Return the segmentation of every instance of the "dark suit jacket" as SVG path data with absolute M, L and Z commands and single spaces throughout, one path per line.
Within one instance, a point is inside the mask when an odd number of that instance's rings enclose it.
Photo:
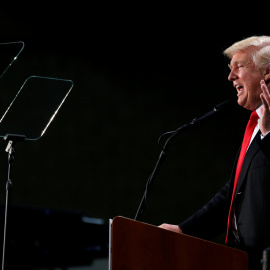
M 240 236 L 241 246 L 240 248 L 250 253 L 257 252 L 261 259 L 263 249 L 270 246 L 270 135 L 267 135 L 262 141 L 260 138 L 260 132 L 258 132 L 251 144 L 246 154 L 238 182 L 235 199 L 235 211 L 239 236 Z M 205 239 L 210 239 L 226 231 L 228 214 L 232 193 L 234 179 L 235 165 L 234 167 L 231 179 L 205 206 L 192 216 L 179 225 L 184 233 Z

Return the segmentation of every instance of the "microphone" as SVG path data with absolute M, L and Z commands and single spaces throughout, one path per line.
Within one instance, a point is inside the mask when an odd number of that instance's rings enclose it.
M 175 136 L 179 134 L 180 132 L 181 131 L 194 125 L 207 119 L 220 112 L 225 111 L 228 107 L 231 102 L 227 100 L 215 106 L 214 109 L 201 117 L 197 119 L 193 119 L 190 123 L 182 126 L 176 130 L 174 131 L 167 132 L 161 135 L 158 140 L 158 143 L 162 150 L 160 154 L 157 162 L 152 173 L 149 177 L 146 184 L 146 188 L 138 209 L 136 214 L 134 220 L 139 220 L 139 219 L 143 213 L 146 205 L 146 201 L 155 176 L 165 158 L 165 152 L 169 144 Z M 164 144 L 165 145 L 161 145 L 160 141 L 165 135 L 169 135 L 169 137 Z
M 223 112 L 229 108 L 230 106 L 231 108 L 231 101 L 229 100 L 227 100 L 215 106 L 213 110 L 209 112 L 197 119 L 198 118 L 196 118 L 192 120 L 191 124 L 195 124 L 199 122 L 203 121 L 209 118 L 210 117 L 214 116 L 215 114 Z
M 183 125 L 177 129 L 173 131 L 166 132 L 161 135 L 158 140 L 158 145 L 164 150 L 168 145 L 172 138 L 179 134 L 181 132 L 187 129 L 189 129 L 195 126 L 196 124 L 204 122 L 210 118 L 216 115 L 228 110 L 229 107 L 230 109 L 232 104 L 231 100 L 227 100 L 215 106 L 214 109 L 202 116 L 198 118 L 194 118 L 191 122 Z M 169 137 L 163 145 L 161 144 L 161 140 L 166 136 L 167 136 L 170 135 Z

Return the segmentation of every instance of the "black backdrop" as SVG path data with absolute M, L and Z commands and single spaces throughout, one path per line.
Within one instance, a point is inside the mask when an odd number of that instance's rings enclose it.
M 74 80 L 74 87 L 55 119 L 43 137 L 37 141 L 18 144 L 16 148 L 13 176 L 14 187 L 11 201 L 12 205 L 19 205 L 81 211 L 90 216 L 107 220 L 117 215 L 133 218 L 135 214 L 144 191 L 146 181 L 153 168 L 159 154 L 157 139 L 164 131 L 172 130 L 212 109 L 217 104 L 229 98 L 236 100 L 235 90 L 227 80 L 229 69 L 222 51 L 234 42 L 251 35 L 269 34 L 267 28 L 248 20 L 237 22 L 235 17 L 228 18 L 229 11 L 216 6 L 184 7 L 165 5 L 147 5 L 139 6 L 90 4 L 83 6 L 74 4 L 66 6 L 21 6 L 0 10 L 1 30 L 1 42 L 25 41 L 25 49 L 2 82 L 3 88 L 0 93 L 1 111 L 6 107 L 27 75 L 36 75 Z M 220 118 L 179 136 L 170 147 L 166 161 L 155 180 L 142 221 L 157 225 L 163 222 L 178 223 L 199 208 L 229 179 L 234 159 L 240 143 L 248 114 L 241 108 L 236 108 L 231 112 Z M 0 198 L 3 203 L 7 169 L 5 148 L 6 142 L 0 141 Z

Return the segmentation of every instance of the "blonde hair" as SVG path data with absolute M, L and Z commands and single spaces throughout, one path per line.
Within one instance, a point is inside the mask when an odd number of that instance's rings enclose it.
M 235 43 L 224 51 L 224 54 L 231 59 L 235 53 L 239 51 L 243 51 L 250 52 L 254 63 L 259 70 L 266 68 L 270 66 L 270 36 L 253 36 L 248 38 L 247 38 Z

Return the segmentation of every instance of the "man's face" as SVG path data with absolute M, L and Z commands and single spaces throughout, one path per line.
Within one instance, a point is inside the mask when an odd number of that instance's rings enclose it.
M 239 105 L 247 109 L 252 111 L 257 109 L 261 103 L 260 96 L 261 91 L 260 82 L 264 77 L 262 73 L 258 71 L 251 57 L 250 53 L 241 51 L 237 51 L 233 56 L 231 60 L 230 67 L 231 71 L 228 77 L 228 80 L 233 82 L 233 84 L 237 91 L 237 95 L 238 99 L 237 101 Z

